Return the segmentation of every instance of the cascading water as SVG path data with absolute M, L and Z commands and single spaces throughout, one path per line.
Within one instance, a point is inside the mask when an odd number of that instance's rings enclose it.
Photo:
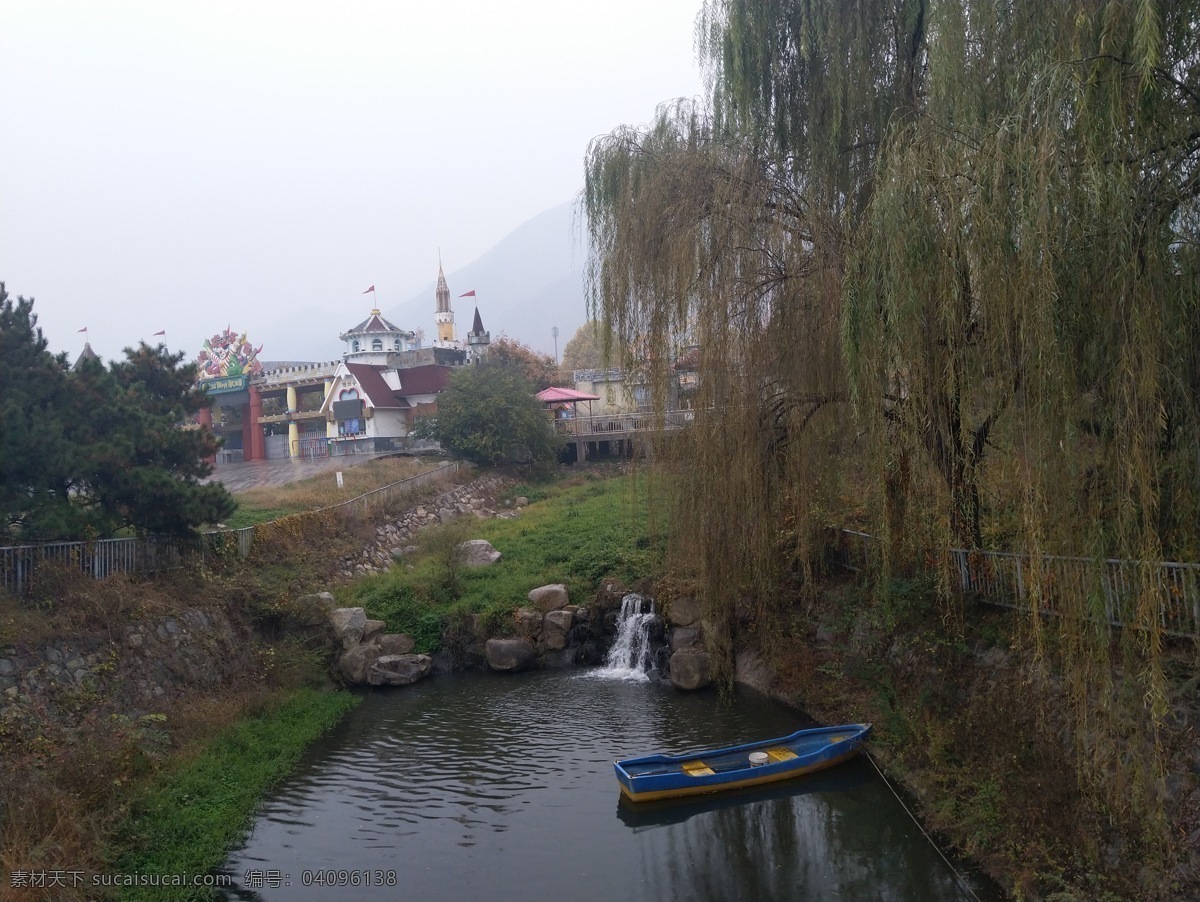
M 604 667 L 590 674 L 597 678 L 648 681 L 653 662 L 651 628 L 656 619 L 653 601 L 635 593 L 631 593 L 623 597 L 620 613 L 618 617 L 616 638 L 606 658 Z

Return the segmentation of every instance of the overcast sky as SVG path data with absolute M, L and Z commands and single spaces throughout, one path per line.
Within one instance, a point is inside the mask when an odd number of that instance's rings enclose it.
M 85 337 L 105 359 L 164 328 L 169 347 L 194 355 L 203 339 L 228 325 L 269 346 L 270 336 L 255 333 L 295 308 L 345 308 L 350 323 L 368 306 L 360 292 L 374 283 L 381 308 L 403 302 L 436 275 L 439 250 L 447 273 L 472 262 L 522 222 L 579 194 L 586 144 L 619 125 L 645 123 L 659 102 L 702 92 L 692 29 L 702 0 L 448 0 L 442 4 L 404 0 L 145 0 L 0 0 L 0 277 L 10 294 L 30 297 L 53 350 L 78 355 Z

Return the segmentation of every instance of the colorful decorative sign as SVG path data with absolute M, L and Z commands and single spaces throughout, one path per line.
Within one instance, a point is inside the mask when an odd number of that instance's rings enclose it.
M 235 392 L 247 389 L 249 382 L 249 374 L 243 375 L 200 380 L 200 385 L 206 393 L 213 394 Z
M 201 382 L 228 377 L 251 376 L 262 372 L 263 368 L 257 357 L 263 346 L 256 348 L 248 341 L 245 332 L 238 336 L 228 326 L 224 333 L 218 333 L 205 341 L 197 359 L 198 375 Z M 233 391 L 239 389 L 231 388 L 219 391 Z

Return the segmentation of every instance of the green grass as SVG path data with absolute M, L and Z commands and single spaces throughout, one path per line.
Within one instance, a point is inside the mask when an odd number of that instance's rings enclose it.
M 131 804 L 127 822 L 118 834 L 119 850 L 114 851 L 111 874 L 203 875 L 211 873 L 224 859 L 231 844 L 242 835 L 262 795 L 291 771 L 311 742 L 334 726 L 360 699 L 350 693 L 303 690 L 281 707 L 240 723 L 217 736 L 196 758 L 162 772 Z M 208 889 L 186 887 L 156 888 L 126 888 L 118 898 L 129 900 L 182 900 L 211 898 Z
M 529 590 L 547 583 L 566 584 L 574 604 L 586 601 L 594 594 L 603 578 L 614 577 L 627 583 L 662 572 L 662 537 L 651 533 L 646 476 L 640 474 L 578 484 L 541 486 L 527 497 L 541 497 L 512 519 L 473 522 L 468 537 L 487 539 L 504 557 L 496 564 L 463 572 L 459 597 L 446 590 L 434 555 L 417 557 L 412 572 L 398 566 L 386 574 L 364 580 L 356 585 L 351 603 L 365 607 L 370 617 L 386 620 L 389 630 L 409 633 L 417 643 L 417 650 L 428 653 L 439 648 L 442 632 L 458 618 L 469 613 L 484 615 L 491 627 L 501 629 L 511 621 L 511 612 L 525 604 Z
M 298 507 L 288 508 L 281 507 L 265 508 L 255 508 L 239 505 L 238 509 L 221 523 L 226 529 L 239 529 L 275 520 L 304 510 Z

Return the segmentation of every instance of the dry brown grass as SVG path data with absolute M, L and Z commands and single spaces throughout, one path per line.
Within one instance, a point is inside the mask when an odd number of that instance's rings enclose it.
M 260 488 L 238 493 L 237 499 L 242 509 L 301 511 L 329 506 L 432 469 L 437 465 L 426 459 L 412 458 L 381 458 L 343 470 L 343 488 L 337 488 L 334 472 L 282 486 Z

